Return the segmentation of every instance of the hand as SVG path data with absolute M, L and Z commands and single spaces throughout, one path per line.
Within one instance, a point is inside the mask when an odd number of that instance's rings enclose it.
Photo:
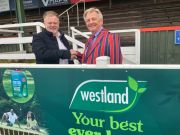
M 72 60 L 77 58 L 77 52 L 75 50 L 71 49 L 70 51 L 71 55 L 71 58 Z
M 75 55 L 71 55 L 71 60 L 76 59 L 78 57 Z
M 71 55 L 77 55 L 77 51 L 76 51 L 72 49 L 70 51 Z

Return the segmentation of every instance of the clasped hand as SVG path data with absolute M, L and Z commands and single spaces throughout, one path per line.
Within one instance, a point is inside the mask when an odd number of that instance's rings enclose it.
M 72 60 L 77 58 L 77 54 L 78 52 L 72 49 L 70 50 L 71 56 L 71 58 Z
M 83 54 L 77 51 L 71 49 L 70 51 L 71 55 L 71 59 L 74 60 L 72 59 L 76 59 L 80 62 L 81 62 Z

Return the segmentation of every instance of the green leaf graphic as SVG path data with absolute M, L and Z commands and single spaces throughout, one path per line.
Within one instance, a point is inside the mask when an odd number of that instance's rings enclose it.
M 139 90 L 138 88 L 138 93 L 142 93 L 146 91 L 146 88 L 140 88 Z
M 129 86 L 132 90 L 137 91 L 138 87 L 138 85 L 137 81 L 133 78 L 129 76 L 128 77 L 128 82 Z

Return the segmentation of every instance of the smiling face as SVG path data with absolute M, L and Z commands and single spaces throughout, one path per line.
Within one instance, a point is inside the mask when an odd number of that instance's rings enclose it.
M 59 27 L 60 21 L 59 23 L 59 18 L 56 17 L 58 16 L 51 15 L 47 15 L 44 19 L 44 23 L 46 30 L 53 33 L 53 35 L 56 35 L 58 33 Z
M 85 22 L 87 27 L 90 32 L 92 32 L 92 34 L 93 34 L 99 31 L 99 30 L 102 26 L 103 24 L 103 20 L 97 12 L 93 11 L 94 12 L 88 12 L 85 17 Z

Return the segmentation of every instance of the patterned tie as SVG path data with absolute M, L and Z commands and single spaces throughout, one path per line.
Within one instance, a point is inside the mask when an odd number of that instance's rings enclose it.
M 92 35 L 90 38 L 88 43 L 87 46 L 85 54 L 85 58 L 87 58 L 87 54 L 88 55 L 90 51 L 94 41 L 93 41 L 95 37 L 95 35 Z

